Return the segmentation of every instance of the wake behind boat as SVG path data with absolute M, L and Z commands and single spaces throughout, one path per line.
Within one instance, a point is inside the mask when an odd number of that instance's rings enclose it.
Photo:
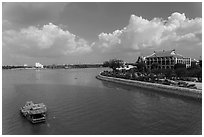
M 27 101 L 25 105 L 26 106 L 21 107 L 20 110 L 21 114 L 27 118 L 27 119 L 33 123 L 36 123 L 45 122 L 46 118 L 46 114 L 47 110 L 46 106 L 42 103 L 35 104 L 31 101 Z

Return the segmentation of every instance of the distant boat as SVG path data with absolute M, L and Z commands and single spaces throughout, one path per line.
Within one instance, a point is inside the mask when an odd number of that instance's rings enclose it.
M 30 121 L 33 123 L 36 123 L 45 122 L 46 118 L 46 115 L 47 109 L 45 105 L 43 103 L 35 104 L 31 101 L 27 101 L 25 105 L 26 106 L 21 107 L 20 110 L 21 114 L 25 117 Z

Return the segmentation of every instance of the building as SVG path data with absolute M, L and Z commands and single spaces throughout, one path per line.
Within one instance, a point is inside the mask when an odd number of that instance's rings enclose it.
M 38 68 L 43 68 L 43 65 L 39 63 L 35 63 L 35 67 Z
M 131 65 L 125 65 L 119 68 L 116 68 L 116 70 L 129 70 L 135 68 L 135 66 Z
M 202 67 L 202 60 L 199 60 L 199 66 Z
M 155 67 L 158 69 L 173 69 L 175 64 L 182 63 L 180 64 L 185 64 L 187 68 L 191 66 L 191 58 L 185 57 L 184 57 L 181 55 L 176 53 L 175 50 L 173 50 L 163 51 L 165 50 L 156 52 L 154 50 L 154 53 L 150 55 L 145 57 L 145 62 L 148 69 L 153 69 Z
M 136 62 L 137 63 L 141 63 L 145 62 L 145 57 L 141 56 L 139 56 Z
M 191 62 L 191 66 L 194 67 L 198 66 L 199 65 L 199 61 L 195 59 L 192 59 Z

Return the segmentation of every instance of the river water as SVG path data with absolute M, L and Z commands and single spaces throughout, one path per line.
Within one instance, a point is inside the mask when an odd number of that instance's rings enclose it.
M 202 104 L 201 102 L 185 98 L 157 92 L 145 89 L 127 86 L 119 84 L 101 81 L 94 77 L 101 71 L 105 69 L 103 68 L 92 69 L 83 69 L 39 70 L 2 70 L 2 134 L 8 134 L 45 135 L 64 135 L 62 134 L 73 135 L 77 134 L 80 135 L 131 135 L 174 134 L 202 134 Z M 43 102 L 48 108 L 47 122 L 39 124 L 32 124 L 20 115 L 19 108 L 25 104 L 25 102 L 31 100 L 37 103 Z

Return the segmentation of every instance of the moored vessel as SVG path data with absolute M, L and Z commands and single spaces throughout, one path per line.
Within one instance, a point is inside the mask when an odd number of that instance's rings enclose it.
M 47 109 L 44 103 L 39 103 L 37 104 L 36 102 L 36 104 L 31 101 L 27 101 L 25 105 L 26 106 L 21 107 L 20 110 L 21 114 L 25 117 L 30 121 L 33 123 L 36 123 L 45 122 L 46 118 L 46 115 Z

